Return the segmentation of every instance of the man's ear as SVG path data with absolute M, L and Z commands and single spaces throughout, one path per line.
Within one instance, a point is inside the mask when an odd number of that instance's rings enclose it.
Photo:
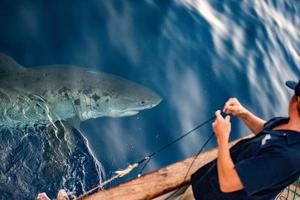
M 300 109 L 300 96 L 296 96 L 297 104 Z
M 300 115 L 300 96 L 296 96 L 297 106 L 299 117 Z

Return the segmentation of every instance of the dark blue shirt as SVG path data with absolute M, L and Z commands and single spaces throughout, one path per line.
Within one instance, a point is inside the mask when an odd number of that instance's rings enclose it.
M 238 174 L 244 186 L 244 189 L 233 192 L 224 193 L 220 189 L 218 180 L 217 165 L 216 159 L 202 167 L 192 175 L 192 186 L 195 198 L 198 200 L 271 200 L 275 198 L 277 194 L 287 186 L 297 180 L 300 175 L 300 132 L 289 130 L 271 130 L 276 126 L 287 123 L 290 118 L 281 118 L 277 117 L 270 120 L 264 125 L 264 129 L 254 137 L 241 140 L 230 149 L 231 156 Z

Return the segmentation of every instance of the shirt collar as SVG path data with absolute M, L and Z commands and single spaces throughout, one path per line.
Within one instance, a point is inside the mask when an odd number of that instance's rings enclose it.
M 277 135 L 280 136 L 286 137 L 287 139 L 288 144 L 291 144 L 300 143 L 300 132 L 291 130 L 273 130 L 271 134 Z
M 275 119 L 271 121 L 273 121 L 267 129 L 267 130 L 272 132 L 272 134 L 273 134 L 286 137 L 287 139 L 288 144 L 292 144 L 299 143 L 300 141 L 300 132 L 291 130 L 280 130 L 272 131 L 272 128 L 280 124 L 287 123 L 288 123 L 289 119 L 289 117 L 277 117 L 272 119 Z
M 300 132 L 290 131 L 289 132 L 287 135 L 287 139 L 289 145 L 290 144 L 300 143 Z

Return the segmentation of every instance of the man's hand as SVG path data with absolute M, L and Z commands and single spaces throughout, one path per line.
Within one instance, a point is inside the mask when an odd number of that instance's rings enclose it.
M 231 130 L 230 116 L 226 116 L 225 118 L 222 117 L 221 112 L 219 109 L 215 114 L 216 115 L 216 119 L 212 124 L 213 129 L 216 135 L 218 143 L 228 143 L 229 137 Z
M 244 107 L 241 104 L 238 100 L 239 99 L 233 98 L 229 98 L 227 102 L 226 102 L 224 106 L 223 111 L 224 112 L 227 114 L 232 114 L 232 115 L 240 117 L 242 115 L 246 113 L 247 113 L 248 110 Z

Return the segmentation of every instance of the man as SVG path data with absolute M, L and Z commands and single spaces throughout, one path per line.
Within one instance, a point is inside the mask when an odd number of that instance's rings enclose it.
M 231 114 L 240 118 L 250 129 L 256 136 L 242 140 L 229 149 L 229 137 L 231 129 L 230 116 L 222 117 L 219 110 L 216 113 L 216 119 L 213 123 L 212 126 L 216 136 L 218 145 L 218 157 L 213 161 L 205 165 L 192 175 L 192 188 L 195 199 L 202 200 L 273 200 L 281 190 L 298 179 L 300 175 L 300 82 L 287 81 L 286 84 L 289 88 L 293 89 L 295 94 L 291 99 L 289 105 L 289 118 L 276 117 L 267 122 L 257 117 L 240 104 L 236 98 L 230 98 L 226 103 L 223 110 L 226 114 Z

